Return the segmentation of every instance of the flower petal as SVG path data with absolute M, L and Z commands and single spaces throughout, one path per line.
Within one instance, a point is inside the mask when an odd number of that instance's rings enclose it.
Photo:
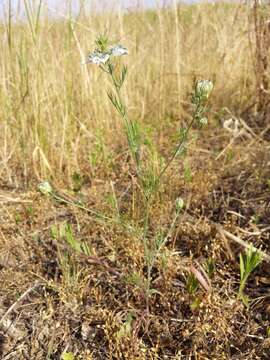
M 88 58 L 86 59 L 85 63 L 92 63 L 97 65 L 104 64 L 109 60 L 110 56 L 110 54 L 106 52 L 102 53 L 103 52 L 94 51 L 94 52 L 89 54 Z
M 121 45 L 116 45 L 111 47 L 110 46 L 109 51 L 112 56 L 118 56 L 127 55 L 128 53 L 128 49 Z

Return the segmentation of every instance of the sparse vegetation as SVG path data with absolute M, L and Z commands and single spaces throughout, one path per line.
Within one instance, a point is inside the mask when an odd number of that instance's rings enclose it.
M 269 184 L 270 174 L 268 110 L 268 24 L 269 8 L 255 0 L 254 7 L 226 3 L 177 5 L 150 10 L 139 8 L 129 12 L 86 13 L 82 8 L 76 19 L 71 11 L 61 18 L 44 17 L 44 3 L 24 0 L 25 20 L 16 21 L 9 1 L 1 28 L 0 149 L 0 281 L 0 357 L 4 359 L 61 359 L 65 360 L 116 359 L 265 359 L 270 358 L 269 341 L 270 316 L 269 309 Z

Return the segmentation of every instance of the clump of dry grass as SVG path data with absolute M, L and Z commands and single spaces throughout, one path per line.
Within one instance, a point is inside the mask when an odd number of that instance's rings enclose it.
M 97 36 L 105 31 L 109 31 L 113 42 L 122 41 L 131 50 L 127 64 L 129 69 L 128 82 L 125 88 L 125 97 L 132 116 L 158 130 L 164 120 L 185 118 L 186 103 L 195 78 L 210 78 L 215 80 L 216 89 L 213 102 L 219 110 L 224 104 L 234 110 L 242 109 L 248 104 L 252 85 L 254 81 L 247 34 L 248 27 L 247 8 L 243 6 L 236 6 L 221 4 L 209 5 L 203 4 L 194 6 L 185 6 L 168 9 L 150 10 L 124 14 L 107 13 L 103 15 L 86 17 L 82 15 L 74 19 L 67 16 L 56 21 L 40 17 L 35 30 L 33 23 L 35 19 L 20 23 L 13 23 L 11 17 L 6 25 L 2 25 L 1 54 L 2 83 L 1 92 L 1 143 L 2 175 L 10 179 L 14 177 L 13 168 L 19 169 L 26 178 L 33 172 L 37 178 L 66 174 L 69 181 L 73 172 L 85 169 L 89 172 L 94 170 L 88 160 L 101 150 L 102 154 L 98 154 L 98 161 L 105 161 L 113 157 L 117 148 L 122 145 L 123 141 L 118 122 L 104 94 L 104 89 L 108 84 L 101 76 L 97 69 L 80 66 L 81 59 L 92 47 Z M 112 135 L 116 130 L 120 135 L 112 142 Z
M 250 17 L 251 32 L 251 37 L 254 43 L 253 49 L 254 57 L 254 66 L 256 75 L 257 99 L 257 105 L 258 109 L 263 115 L 261 120 L 262 122 L 267 121 L 267 111 L 269 103 L 269 68 L 268 70 L 269 62 L 269 50 L 270 46 L 269 37 L 270 28 L 269 17 L 269 5 L 265 4 L 261 5 L 259 1 L 255 0 L 253 5 L 253 9 L 252 14 Z

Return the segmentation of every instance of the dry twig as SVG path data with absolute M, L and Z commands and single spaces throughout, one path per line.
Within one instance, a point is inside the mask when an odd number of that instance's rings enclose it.
M 247 249 L 251 246 L 253 246 L 256 251 L 261 254 L 261 255 L 265 261 L 270 262 L 270 257 L 268 254 L 261 250 L 255 247 L 254 246 L 253 244 L 245 242 L 245 241 L 238 237 L 232 234 L 220 226 L 221 225 L 216 224 L 216 227 L 223 239 L 226 238 L 227 238 L 233 241 L 246 248 Z

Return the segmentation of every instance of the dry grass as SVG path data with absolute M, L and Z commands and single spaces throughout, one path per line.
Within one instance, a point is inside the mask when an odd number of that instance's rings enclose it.
M 186 102 L 195 78 L 210 78 L 215 80 L 215 91 L 213 102 L 219 111 L 224 105 L 234 110 L 244 109 L 250 100 L 251 86 L 254 81 L 247 34 L 248 28 L 247 10 L 244 6 L 235 7 L 219 4 L 180 7 L 176 12 L 169 10 L 164 10 L 133 13 L 124 15 L 107 14 L 102 16 L 86 18 L 82 16 L 73 21 L 66 19 L 53 22 L 49 20 L 40 20 L 37 32 L 33 37 L 29 24 L 10 24 L 10 42 L 8 42 L 6 26 L 2 26 L 1 39 L 1 53 L 5 55 L 0 58 L 1 74 L 1 145 L 2 176 L 11 180 L 15 175 L 12 170 L 16 164 L 27 179 L 34 173 L 37 178 L 63 175 L 69 180 L 74 171 L 80 172 L 85 166 L 89 166 L 89 154 L 93 153 L 98 146 L 105 146 L 108 157 L 121 143 L 121 131 L 117 119 L 105 95 L 108 84 L 97 68 L 80 66 L 81 59 L 93 46 L 97 36 L 105 31 L 109 32 L 112 42 L 120 41 L 130 49 L 130 56 L 125 60 L 128 66 L 129 72 L 125 94 L 131 115 L 154 128 L 159 128 L 166 119 L 179 119 L 185 115 Z M 112 134 L 119 131 L 119 136 L 112 141 Z
M 267 129 L 257 129 L 255 113 L 246 110 L 255 102 L 258 79 L 255 75 L 251 47 L 256 39 L 250 29 L 248 7 L 221 4 L 202 4 L 128 13 L 106 14 L 89 17 L 82 14 L 74 21 L 67 17 L 61 20 L 43 19 L 36 22 L 14 23 L 8 21 L 1 26 L 0 151 L 0 353 L 3 359 L 60 359 L 64 352 L 71 352 L 79 359 L 269 359 L 269 264 L 265 261 L 250 278 L 246 291 L 251 301 L 248 310 L 237 297 L 239 282 L 238 254 L 244 249 L 221 234 L 220 227 L 269 253 L 269 196 L 270 162 Z M 128 78 L 123 92 L 132 118 L 139 119 L 144 132 L 150 136 L 156 149 L 166 158 L 171 153 L 177 130 L 190 116 L 190 95 L 195 79 L 210 78 L 215 82 L 208 128 L 198 134 L 195 128 L 186 158 L 174 163 L 166 177 L 150 214 L 150 240 L 158 229 L 165 231 L 170 228 L 174 210 L 174 201 L 179 195 L 184 199 L 185 209 L 167 243 L 151 271 L 152 286 L 156 291 L 150 298 L 148 314 L 143 285 L 137 280 L 147 278 L 143 245 L 139 240 L 143 221 L 141 199 L 121 124 L 106 97 L 109 83 L 96 67 L 80 65 L 82 57 L 93 48 L 95 39 L 105 29 L 113 42 L 120 42 L 129 48 L 131 54 L 123 59 L 128 66 Z M 80 197 L 87 208 L 99 210 L 115 221 L 97 220 L 82 209 L 55 201 L 37 192 L 36 183 L 49 178 L 56 190 L 73 200 Z M 68 244 L 65 224 L 71 224 L 74 239 L 89 246 L 89 255 L 73 250 Z M 232 141 L 232 134 L 222 128 L 223 120 L 235 117 L 241 120 L 242 133 Z M 203 277 L 194 293 L 186 291 L 191 272 Z M 212 274 L 205 262 L 216 264 Z

